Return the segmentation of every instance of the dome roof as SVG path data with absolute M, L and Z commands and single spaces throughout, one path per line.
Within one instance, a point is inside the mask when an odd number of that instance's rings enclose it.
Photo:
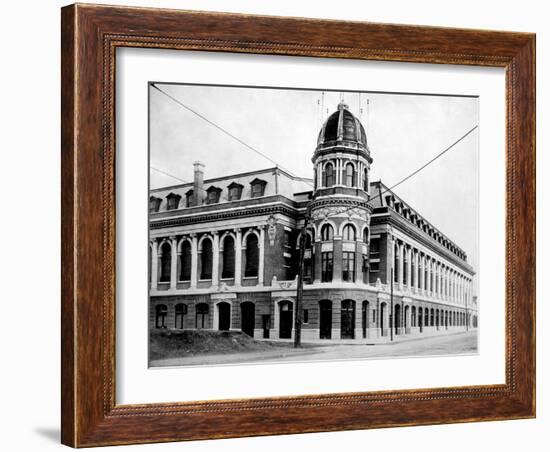
M 320 131 L 318 139 L 318 145 L 331 142 L 340 141 L 347 141 L 367 147 L 367 139 L 364 127 L 358 119 L 351 113 L 347 104 L 340 102 L 337 110 L 329 116 Z

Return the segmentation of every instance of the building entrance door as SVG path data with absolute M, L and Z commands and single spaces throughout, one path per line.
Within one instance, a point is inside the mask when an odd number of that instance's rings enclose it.
M 255 307 L 254 303 L 250 302 L 245 302 L 241 304 L 241 330 L 249 336 L 254 337 L 255 319 Z
M 320 316 L 319 323 L 320 335 L 320 339 L 331 339 L 332 325 L 332 302 L 329 300 L 323 300 L 319 302 L 320 306 Z
M 354 303 L 351 299 L 342 301 L 341 314 L 341 339 L 353 339 L 354 337 L 355 311 L 354 307 Z
M 219 322 L 218 329 L 221 331 L 228 331 L 230 328 L 230 307 L 229 303 L 225 302 L 218 303 L 218 316 Z
M 293 311 L 292 302 L 284 301 L 279 303 L 280 314 L 279 337 L 282 338 L 290 339 L 292 335 Z

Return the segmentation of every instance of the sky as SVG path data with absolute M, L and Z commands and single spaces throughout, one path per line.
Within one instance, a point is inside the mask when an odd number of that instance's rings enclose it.
M 422 166 L 479 123 L 479 99 L 474 97 L 441 96 L 435 95 L 281 89 L 254 87 L 227 87 L 158 83 L 158 87 L 182 103 L 278 163 L 283 168 L 298 176 L 312 178 L 313 168 L 311 160 L 323 122 L 336 109 L 341 98 L 349 105 L 350 111 L 360 119 L 367 131 L 367 140 L 373 160 L 370 181 L 382 180 L 387 186 L 391 186 Z M 150 86 L 150 183 L 153 188 L 193 181 L 193 161 L 199 160 L 205 164 L 205 179 L 275 166 L 272 162 L 251 150 Z M 479 129 L 472 133 L 440 158 L 394 190 L 396 194 L 466 252 L 471 266 L 478 269 L 479 217 Z M 157 169 L 168 173 L 176 178 L 160 173 Z

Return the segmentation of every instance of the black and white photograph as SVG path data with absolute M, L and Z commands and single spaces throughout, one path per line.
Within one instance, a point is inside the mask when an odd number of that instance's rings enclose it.
M 478 353 L 479 309 L 479 97 L 469 93 L 454 95 L 244 86 L 221 86 L 149 81 L 149 244 L 148 312 L 150 367 L 221 365 L 394 358 L 424 356 L 472 355 Z

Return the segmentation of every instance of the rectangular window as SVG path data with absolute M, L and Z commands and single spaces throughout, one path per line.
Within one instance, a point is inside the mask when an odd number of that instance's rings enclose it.
M 362 257 L 362 266 L 363 282 L 368 284 L 369 280 L 369 259 L 367 254 L 363 254 Z
M 291 257 L 286 257 L 285 255 L 284 259 L 284 263 L 283 264 L 285 272 L 285 279 L 288 280 L 293 280 L 296 276 L 294 271 L 293 270 L 292 265 L 292 261 Z
M 342 277 L 343 281 L 351 282 L 355 282 L 355 252 L 343 252 L 343 270 Z
M 283 245 L 288 248 L 292 246 L 291 241 L 291 232 L 286 230 L 284 230 L 284 240 Z
M 331 282 L 333 277 L 333 252 L 322 252 L 321 257 L 322 262 L 322 266 L 321 270 L 322 270 L 321 278 L 322 282 Z
M 377 310 L 373 309 L 372 314 L 372 322 L 375 323 L 376 323 L 376 311 Z
M 372 273 L 379 272 L 379 262 L 370 262 L 369 272 L 370 271 Z
M 303 322 L 304 324 L 308 324 L 309 322 L 309 314 L 308 309 L 304 309 L 303 312 Z
M 210 204 L 214 204 L 219 202 L 219 191 L 218 191 L 213 190 L 208 192 L 207 203 Z
M 229 201 L 238 200 L 241 198 L 242 186 L 232 186 L 229 191 Z
M 378 238 L 374 238 L 370 240 L 369 249 L 369 251 L 371 258 L 378 258 L 380 251 L 380 239 Z
M 264 192 L 264 184 L 260 183 L 257 183 L 252 185 L 252 197 L 254 198 L 263 196 Z

